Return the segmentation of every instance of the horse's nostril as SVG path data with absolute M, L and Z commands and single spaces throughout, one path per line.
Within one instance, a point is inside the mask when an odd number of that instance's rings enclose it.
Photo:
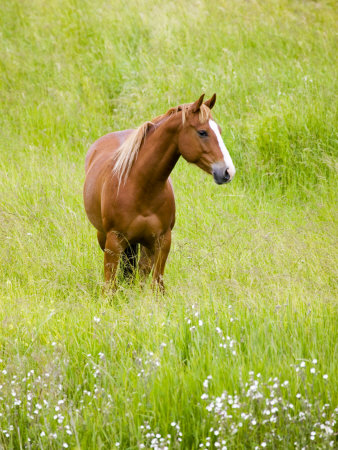
M 228 171 L 228 169 L 226 169 L 224 173 L 224 179 L 225 181 L 229 181 L 230 179 L 230 175 Z
M 222 164 L 215 164 L 212 169 L 214 170 L 212 171 L 214 179 L 217 184 L 223 184 L 228 183 L 231 181 L 232 177 L 231 169 Z

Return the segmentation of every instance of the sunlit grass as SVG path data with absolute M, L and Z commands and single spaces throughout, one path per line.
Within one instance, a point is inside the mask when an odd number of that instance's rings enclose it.
M 335 29 L 337 17 L 334 2 L 240 1 L 214 2 L 133 2 L 61 1 L 47 2 L 4 1 L 1 9 L 0 70 L 0 230 L 1 244 L 0 295 L 0 448 L 8 448 L 206 448 L 326 448 L 336 446 L 337 368 L 337 291 L 336 126 Z M 215 91 L 218 97 L 214 112 L 238 171 L 232 185 L 220 187 L 198 169 L 181 160 L 172 174 L 177 202 L 177 221 L 165 276 L 167 295 L 155 295 L 150 288 L 122 283 L 114 298 L 102 296 L 103 257 L 81 203 L 85 152 L 94 140 L 108 131 L 136 126 L 178 104 L 196 99 L 203 91 L 210 95 Z

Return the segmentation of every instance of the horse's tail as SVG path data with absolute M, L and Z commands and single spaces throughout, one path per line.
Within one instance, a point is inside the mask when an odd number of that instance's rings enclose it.
M 123 275 L 125 279 L 130 280 L 134 278 L 136 271 L 138 259 L 138 244 L 129 244 L 122 254 L 122 267 Z

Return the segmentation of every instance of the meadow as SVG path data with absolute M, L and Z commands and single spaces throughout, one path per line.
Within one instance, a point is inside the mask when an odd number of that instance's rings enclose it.
M 113 1 L 97 0 L 1 0 L 0 25 L 0 449 L 132 449 L 143 448 L 302 449 L 337 448 L 337 58 L 337 11 L 335 1 L 251 0 Z M 165 275 L 166 295 L 153 292 L 151 286 L 129 285 L 121 279 L 115 296 L 102 296 L 103 256 L 83 208 L 84 157 L 90 144 L 109 131 L 135 127 L 181 103 L 195 101 L 202 93 L 218 95 L 213 112 L 238 172 L 230 185 L 217 186 L 210 176 L 181 159 L 172 174 L 177 206 L 177 220 Z

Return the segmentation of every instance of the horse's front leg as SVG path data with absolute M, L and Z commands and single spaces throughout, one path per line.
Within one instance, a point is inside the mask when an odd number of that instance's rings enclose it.
M 158 286 L 161 291 L 164 292 L 164 285 L 163 278 L 166 261 L 170 250 L 171 244 L 171 230 L 168 230 L 165 234 L 159 237 L 155 242 L 154 266 L 153 275 L 153 284 Z
M 125 239 L 117 233 L 113 231 L 107 233 L 104 251 L 104 268 L 105 286 L 105 290 L 108 290 L 110 288 L 114 291 L 116 288 L 116 275 L 119 262 L 122 253 L 125 249 L 127 244 Z

